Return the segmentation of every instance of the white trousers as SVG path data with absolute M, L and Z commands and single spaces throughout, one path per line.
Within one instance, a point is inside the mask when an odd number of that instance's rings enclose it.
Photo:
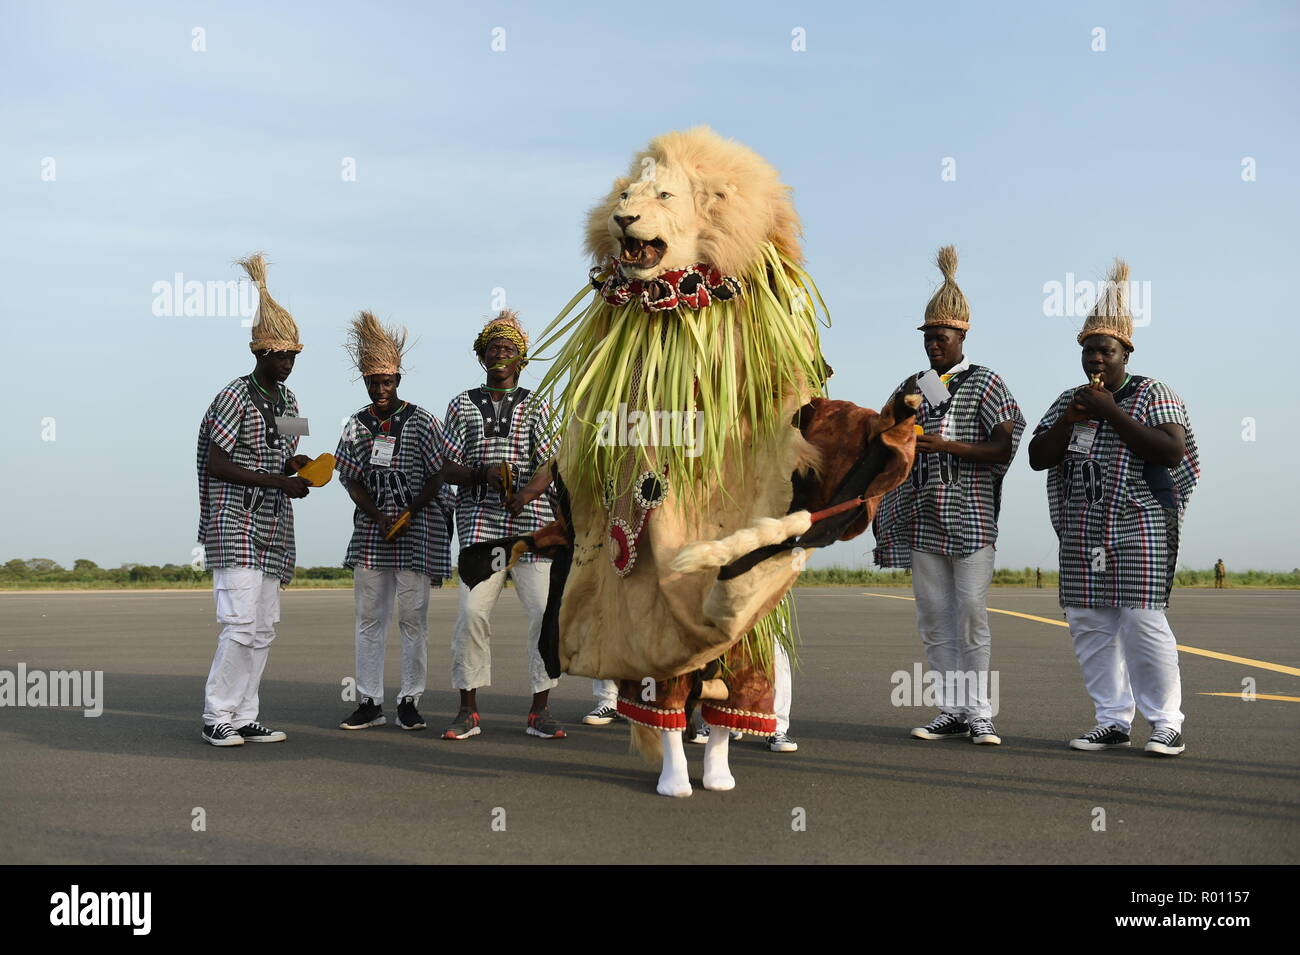
M 969 717 L 992 718 L 992 709 L 987 694 L 991 639 L 986 603 L 994 567 L 995 547 L 989 545 L 965 557 L 959 558 L 912 550 L 911 555 L 912 577 L 919 629 L 929 669 L 944 674 L 941 711 Z
M 429 576 L 416 571 L 355 567 L 353 572 L 356 610 L 356 667 L 358 700 L 368 697 L 381 704 L 384 698 L 384 664 L 388 629 L 396 597 L 401 640 L 401 680 L 398 698 L 413 697 L 417 700 L 425 689 L 427 666 L 428 610 L 431 584 Z
M 505 584 L 506 570 L 501 570 L 472 589 L 462 582 L 459 586 L 459 613 L 452 640 L 452 686 L 458 690 L 468 690 L 491 684 L 490 615 Z M 519 561 L 510 571 L 521 603 L 528 617 L 526 646 L 529 662 L 529 675 L 532 694 L 555 688 L 559 680 L 548 677 L 538 646 L 549 589 L 550 561 Z
M 595 679 L 592 682 L 592 693 L 599 706 L 614 708 L 617 702 L 617 689 L 618 685 L 616 681 Z
M 790 661 L 786 652 L 778 641 L 774 647 L 774 706 L 778 733 L 788 733 L 790 709 L 792 700 L 792 682 Z
M 256 720 L 259 713 L 259 686 L 266 663 L 270 644 L 275 638 L 274 624 L 280 620 L 279 579 L 250 568 L 226 568 L 213 570 L 214 590 L 217 619 L 223 626 L 206 684 L 203 719 L 206 724 L 229 723 L 237 729 Z
M 1156 730 L 1168 726 L 1180 731 L 1184 720 L 1181 710 L 1181 683 L 1176 641 L 1164 611 L 1147 609 L 1066 607 L 1065 611 L 1086 688 L 1094 703 L 1097 723 L 1118 725 L 1126 734 L 1130 731 L 1136 707 Z

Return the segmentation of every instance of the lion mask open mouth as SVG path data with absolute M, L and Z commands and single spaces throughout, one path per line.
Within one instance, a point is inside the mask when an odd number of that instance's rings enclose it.
M 654 269 L 661 262 L 667 249 L 667 243 L 660 238 L 646 240 L 624 234 L 620 239 L 620 250 L 619 261 L 626 267 L 641 270 Z

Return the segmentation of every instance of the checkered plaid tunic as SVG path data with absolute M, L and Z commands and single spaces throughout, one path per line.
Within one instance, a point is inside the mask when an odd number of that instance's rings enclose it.
M 880 567 L 910 568 L 912 550 L 961 558 L 996 542 L 1001 483 L 1009 464 L 996 465 L 940 453 L 917 453 L 909 480 L 884 496 L 872 526 L 877 542 L 873 558 Z M 1002 379 L 986 367 L 970 364 L 968 373 L 946 405 L 934 408 L 924 397 L 915 422 L 924 426 L 926 432 L 966 444 L 988 442 L 997 425 L 1012 421 L 1012 454 L 1013 458 L 1026 420 Z
M 242 567 L 256 569 L 287 583 L 292 580 L 296 560 L 291 499 L 280 489 L 243 486 L 210 477 L 207 472 L 210 441 L 225 451 L 234 465 L 265 473 L 283 474 L 288 460 L 297 452 L 298 436 L 279 436 L 274 420 L 276 416 L 298 417 L 298 405 L 292 392 L 281 385 L 274 407 L 245 376 L 231 382 L 221 390 L 206 411 L 199 429 L 197 448 L 197 469 L 200 505 L 200 517 L 197 540 L 204 545 L 206 569 Z
M 341 478 L 363 484 L 378 509 L 387 516 L 396 518 L 419 496 L 441 468 L 441 426 L 431 412 L 410 403 L 381 423 L 368 405 L 350 417 L 335 453 L 337 470 Z M 455 497 L 444 489 L 430 504 L 412 517 L 408 531 L 390 541 L 385 541 L 378 525 L 357 507 L 353 514 L 354 529 L 342 566 L 353 568 L 412 570 L 426 575 L 438 582 L 451 576 L 450 559 L 451 515 Z M 390 467 L 370 464 L 375 438 L 382 433 L 397 438 Z
M 460 393 L 449 404 L 443 423 L 441 452 L 445 460 L 473 468 L 503 460 L 515 464 L 521 489 L 555 453 L 559 438 L 551 431 L 552 411 L 548 403 L 522 388 L 505 396 L 499 404 L 491 402 L 491 393 L 482 387 Z M 456 527 L 458 546 L 462 549 L 478 542 L 533 532 L 555 519 L 545 496 L 529 503 L 517 518 L 507 511 L 501 494 L 485 485 L 461 485 L 456 496 Z M 524 554 L 520 560 L 545 560 L 534 554 Z
M 1138 422 L 1150 427 L 1165 423 L 1180 424 L 1186 431 L 1185 458 L 1169 471 L 1176 508 L 1165 508 L 1156 498 L 1144 475 L 1144 463 L 1122 442 L 1112 427 L 1102 421 L 1089 454 L 1067 452 L 1062 462 L 1048 472 L 1047 485 L 1051 519 L 1060 541 L 1060 602 L 1063 607 L 1167 609 L 1176 560 L 1180 522 L 1189 497 L 1200 476 L 1197 446 L 1184 403 L 1167 384 L 1153 379 L 1135 378 L 1114 395 L 1116 404 Z M 1076 389 L 1061 393 L 1035 429 L 1035 434 L 1049 428 L 1062 416 Z M 1153 468 L 1155 475 L 1167 469 Z

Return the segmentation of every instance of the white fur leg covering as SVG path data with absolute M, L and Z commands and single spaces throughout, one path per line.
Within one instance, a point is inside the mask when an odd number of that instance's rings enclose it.
M 674 797 L 689 797 L 692 793 L 681 731 L 660 731 L 663 751 L 662 771 L 657 784 L 657 792 L 662 795 Z
M 752 525 L 719 540 L 697 542 L 684 546 L 674 558 L 671 565 L 673 570 L 680 573 L 689 573 L 713 567 L 722 567 L 758 548 L 781 543 L 787 539 L 804 534 L 811 527 L 811 514 L 806 510 L 800 510 L 779 518 L 760 518 Z
M 703 782 L 705 789 L 713 791 L 728 791 L 735 788 L 735 781 L 729 769 L 728 751 L 729 741 L 729 733 L 726 727 L 712 726 L 709 738 L 705 748 Z

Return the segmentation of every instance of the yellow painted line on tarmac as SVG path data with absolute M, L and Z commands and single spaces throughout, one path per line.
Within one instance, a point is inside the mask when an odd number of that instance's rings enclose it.
M 1256 667 L 1287 674 L 1300 676 L 1300 668 L 1249 658 L 1178 644 L 1176 646 L 1179 651 L 1243 665 Z M 985 608 L 991 613 L 997 613 L 1068 628 L 1067 622 L 1029 614 L 992 608 Z M 915 601 L 915 598 L 889 594 L 882 594 L 865 592 L 863 595 Z
M 1269 694 L 1257 694 L 1254 695 L 1253 699 L 1295 702 L 1300 702 L 1300 697 Z M 1241 691 L 1233 691 L 1231 692 L 1201 692 L 1197 695 L 1206 695 L 1224 697 L 1235 697 L 1241 699 L 1242 695 Z

